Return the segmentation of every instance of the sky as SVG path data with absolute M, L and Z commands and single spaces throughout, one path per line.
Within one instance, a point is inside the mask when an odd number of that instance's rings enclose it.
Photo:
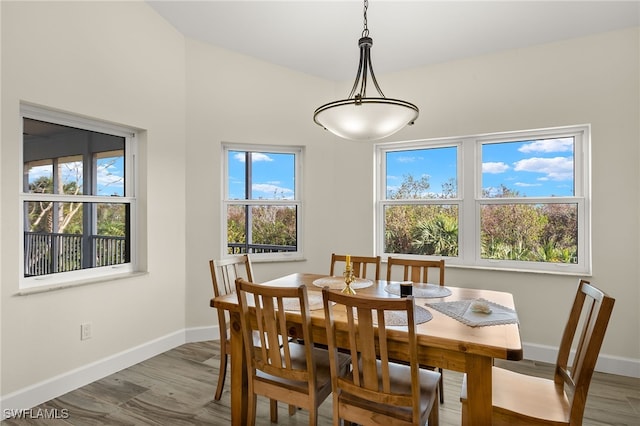
M 482 162 L 483 189 L 491 190 L 502 184 L 510 189 L 518 191 L 521 196 L 535 197 L 570 196 L 574 196 L 574 139 L 570 136 L 565 138 L 537 140 L 533 141 L 484 144 L 482 151 Z
M 482 188 L 492 194 L 502 185 L 524 197 L 574 196 L 574 140 L 570 137 L 564 138 L 482 144 Z M 430 185 L 430 198 L 442 193 L 442 185 L 450 179 L 455 179 L 458 169 L 456 151 L 456 147 L 442 147 L 438 148 L 388 152 L 386 160 L 387 172 L 387 191 L 397 190 L 406 175 L 412 175 L 416 180 L 427 175 Z
M 252 155 L 252 199 L 294 199 L 295 181 L 295 155 L 286 153 L 254 153 Z M 243 152 L 235 151 L 228 151 L 228 168 L 229 184 L 228 189 L 229 199 L 244 199 L 246 157 Z
M 491 192 L 502 185 L 526 197 L 547 196 L 572 196 L 574 183 L 573 138 L 554 139 L 486 144 L 482 145 L 482 188 Z M 406 175 L 411 175 L 418 180 L 424 175 L 428 177 L 430 184 L 429 193 L 437 194 L 442 192 L 442 184 L 455 177 L 458 169 L 455 146 L 428 149 L 393 151 L 387 153 L 387 190 L 396 190 Z M 252 170 L 253 181 L 252 190 L 254 199 L 293 199 L 295 184 L 295 155 L 286 153 L 253 153 Z M 98 195 L 124 195 L 124 161 L 122 157 L 98 159 Z M 244 199 L 245 165 L 245 155 L 237 151 L 229 151 L 229 199 Z M 72 162 L 62 169 L 65 182 L 77 179 L 76 173 L 82 175 L 82 163 Z M 51 166 L 35 166 L 28 171 L 30 182 L 43 175 L 51 175 Z
M 494 195 L 502 185 L 524 197 L 574 196 L 574 140 L 570 137 L 565 138 L 532 140 L 512 142 L 488 143 L 482 144 L 482 188 Z M 440 147 L 427 149 L 393 151 L 387 152 L 387 190 L 396 190 L 406 176 L 411 175 L 417 179 L 427 175 L 430 183 L 430 196 L 434 197 L 442 192 L 442 185 L 452 179 L 456 179 L 458 170 L 457 151 L 456 147 Z M 253 153 L 252 162 L 252 199 L 294 199 L 295 159 L 294 154 L 280 153 Z M 245 157 L 243 152 L 229 151 L 228 165 L 229 169 L 229 199 L 244 199 L 245 173 Z
M 101 158 L 97 159 L 97 186 L 98 192 L 94 195 L 109 196 L 124 196 L 124 157 L 120 156 L 118 157 Z M 75 181 L 81 185 L 83 182 L 83 166 L 81 161 L 71 161 L 61 166 L 61 176 L 64 184 Z M 43 176 L 51 178 L 52 174 L 52 166 L 49 165 L 31 167 L 28 171 L 29 184 Z

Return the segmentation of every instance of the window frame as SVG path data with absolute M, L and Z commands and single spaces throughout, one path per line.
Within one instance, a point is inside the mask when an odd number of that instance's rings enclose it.
M 458 257 L 444 257 L 448 265 L 481 269 L 520 271 L 576 275 L 590 275 L 592 266 L 591 249 L 591 200 L 590 125 L 570 126 L 445 138 L 428 139 L 411 141 L 377 143 L 374 147 L 377 167 L 374 182 L 376 198 L 375 203 L 375 252 L 385 259 L 396 254 L 384 253 L 385 241 L 385 207 L 390 205 L 407 204 L 425 205 L 430 204 L 457 204 L 459 217 L 458 230 Z M 578 252 L 578 260 L 577 264 L 486 259 L 481 259 L 481 206 L 491 204 L 577 204 Z M 482 164 L 481 149 L 483 144 L 522 141 L 562 137 L 574 136 L 574 195 L 566 197 L 538 197 L 482 198 Z M 393 151 L 438 148 L 447 146 L 458 146 L 457 171 L 457 198 L 447 199 L 386 200 L 386 153 Z M 416 258 L 441 258 L 437 256 L 402 254 L 403 257 Z
M 24 139 L 20 136 L 19 160 L 20 164 L 19 195 L 20 210 L 18 230 L 20 235 L 18 251 L 21 261 L 19 267 L 19 289 L 23 291 L 36 291 L 44 287 L 51 288 L 65 287 L 76 283 L 97 282 L 138 271 L 139 260 L 138 221 L 137 181 L 137 130 L 129 127 L 113 124 L 99 120 L 28 104 L 20 104 L 20 129 L 22 133 L 25 118 L 102 133 L 124 138 L 125 146 L 124 170 L 125 182 L 123 197 L 102 196 L 95 195 L 45 194 L 30 193 L 25 190 L 23 177 L 24 161 Z M 118 204 L 127 204 L 129 208 L 129 262 L 125 263 L 29 277 L 25 277 L 24 250 L 25 215 L 24 206 L 26 201 L 41 201 L 72 202 Z M 92 185 L 96 184 L 95 179 L 91 179 Z
M 303 210 L 303 172 L 304 146 L 270 145 L 250 144 L 223 142 L 221 146 L 221 158 L 222 162 L 221 173 L 221 192 L 222 196 L 221 209 L 221 226 L 220 251 L 222 259 L 232 256 L 228 253 L 227 214 L 229 206 L 241 204 L 251 206 L 277 205 L 284 206 L 296 205 L 296 234 L 297 250 L 288 252 L 264 253 L 250 253 L 252 261 L 256 262 L 267 261 L 287 261 L 300 260 L 304 259 Z M 228 190 L 229 186 L 229 151 L 289 154 L 294 155 L 294 199 L 256 199 L 248 200 L 230 199 Z

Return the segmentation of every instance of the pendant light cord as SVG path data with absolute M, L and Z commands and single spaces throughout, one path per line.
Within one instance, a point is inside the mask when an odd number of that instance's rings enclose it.
M 363 15 L 364 27 L 362 34 L 362 37 L 368 37 L 369 35 L 369 33 L 367 19 L 368 0 L 364 0 L 364 11 Z

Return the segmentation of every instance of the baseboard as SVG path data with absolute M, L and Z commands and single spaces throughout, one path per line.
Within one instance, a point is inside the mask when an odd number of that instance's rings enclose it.
M 205 327 L 201 327 L 186 329 L 185 334 L 186 343 L 190 343 L 206 341 L 213 340 L 219 340 L 220 337 L 219 328 L 218 326 L 209 326 Z
M 596 371 L 606 373 L 636 378 L 640 378 L 640 359 L 627 358 L 609 355 L 600 353 L 595 369 Z M 524 359 L 554 364 L 556 361 L 558 348 L 549 346 L 527 343 L 523 343 L 524 355 Z
M 219 339 L 218 326 L 210 326 L 180 330 L 130 349 L 83 366 L 73 370 L 0 397 L 1 419 L 3 420 L 16 410 L 31 408 L 95 381 L 186 343 Z

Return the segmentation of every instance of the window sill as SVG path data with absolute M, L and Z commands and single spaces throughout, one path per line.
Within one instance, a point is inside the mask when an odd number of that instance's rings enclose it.
M 107 282 L 124 279 L 132 278 L 147 275 L 147 272 L 125 272 L 127 273 L 114 274 L 106 276 L 90 278 L 74 281 L 70 281 L 63 283 L 57 283 L 48 285 L 36 286 L 22 289 L 15 293 L 14 296 L 25 296 L 42 293 L 78 287 L 87 285 Z

